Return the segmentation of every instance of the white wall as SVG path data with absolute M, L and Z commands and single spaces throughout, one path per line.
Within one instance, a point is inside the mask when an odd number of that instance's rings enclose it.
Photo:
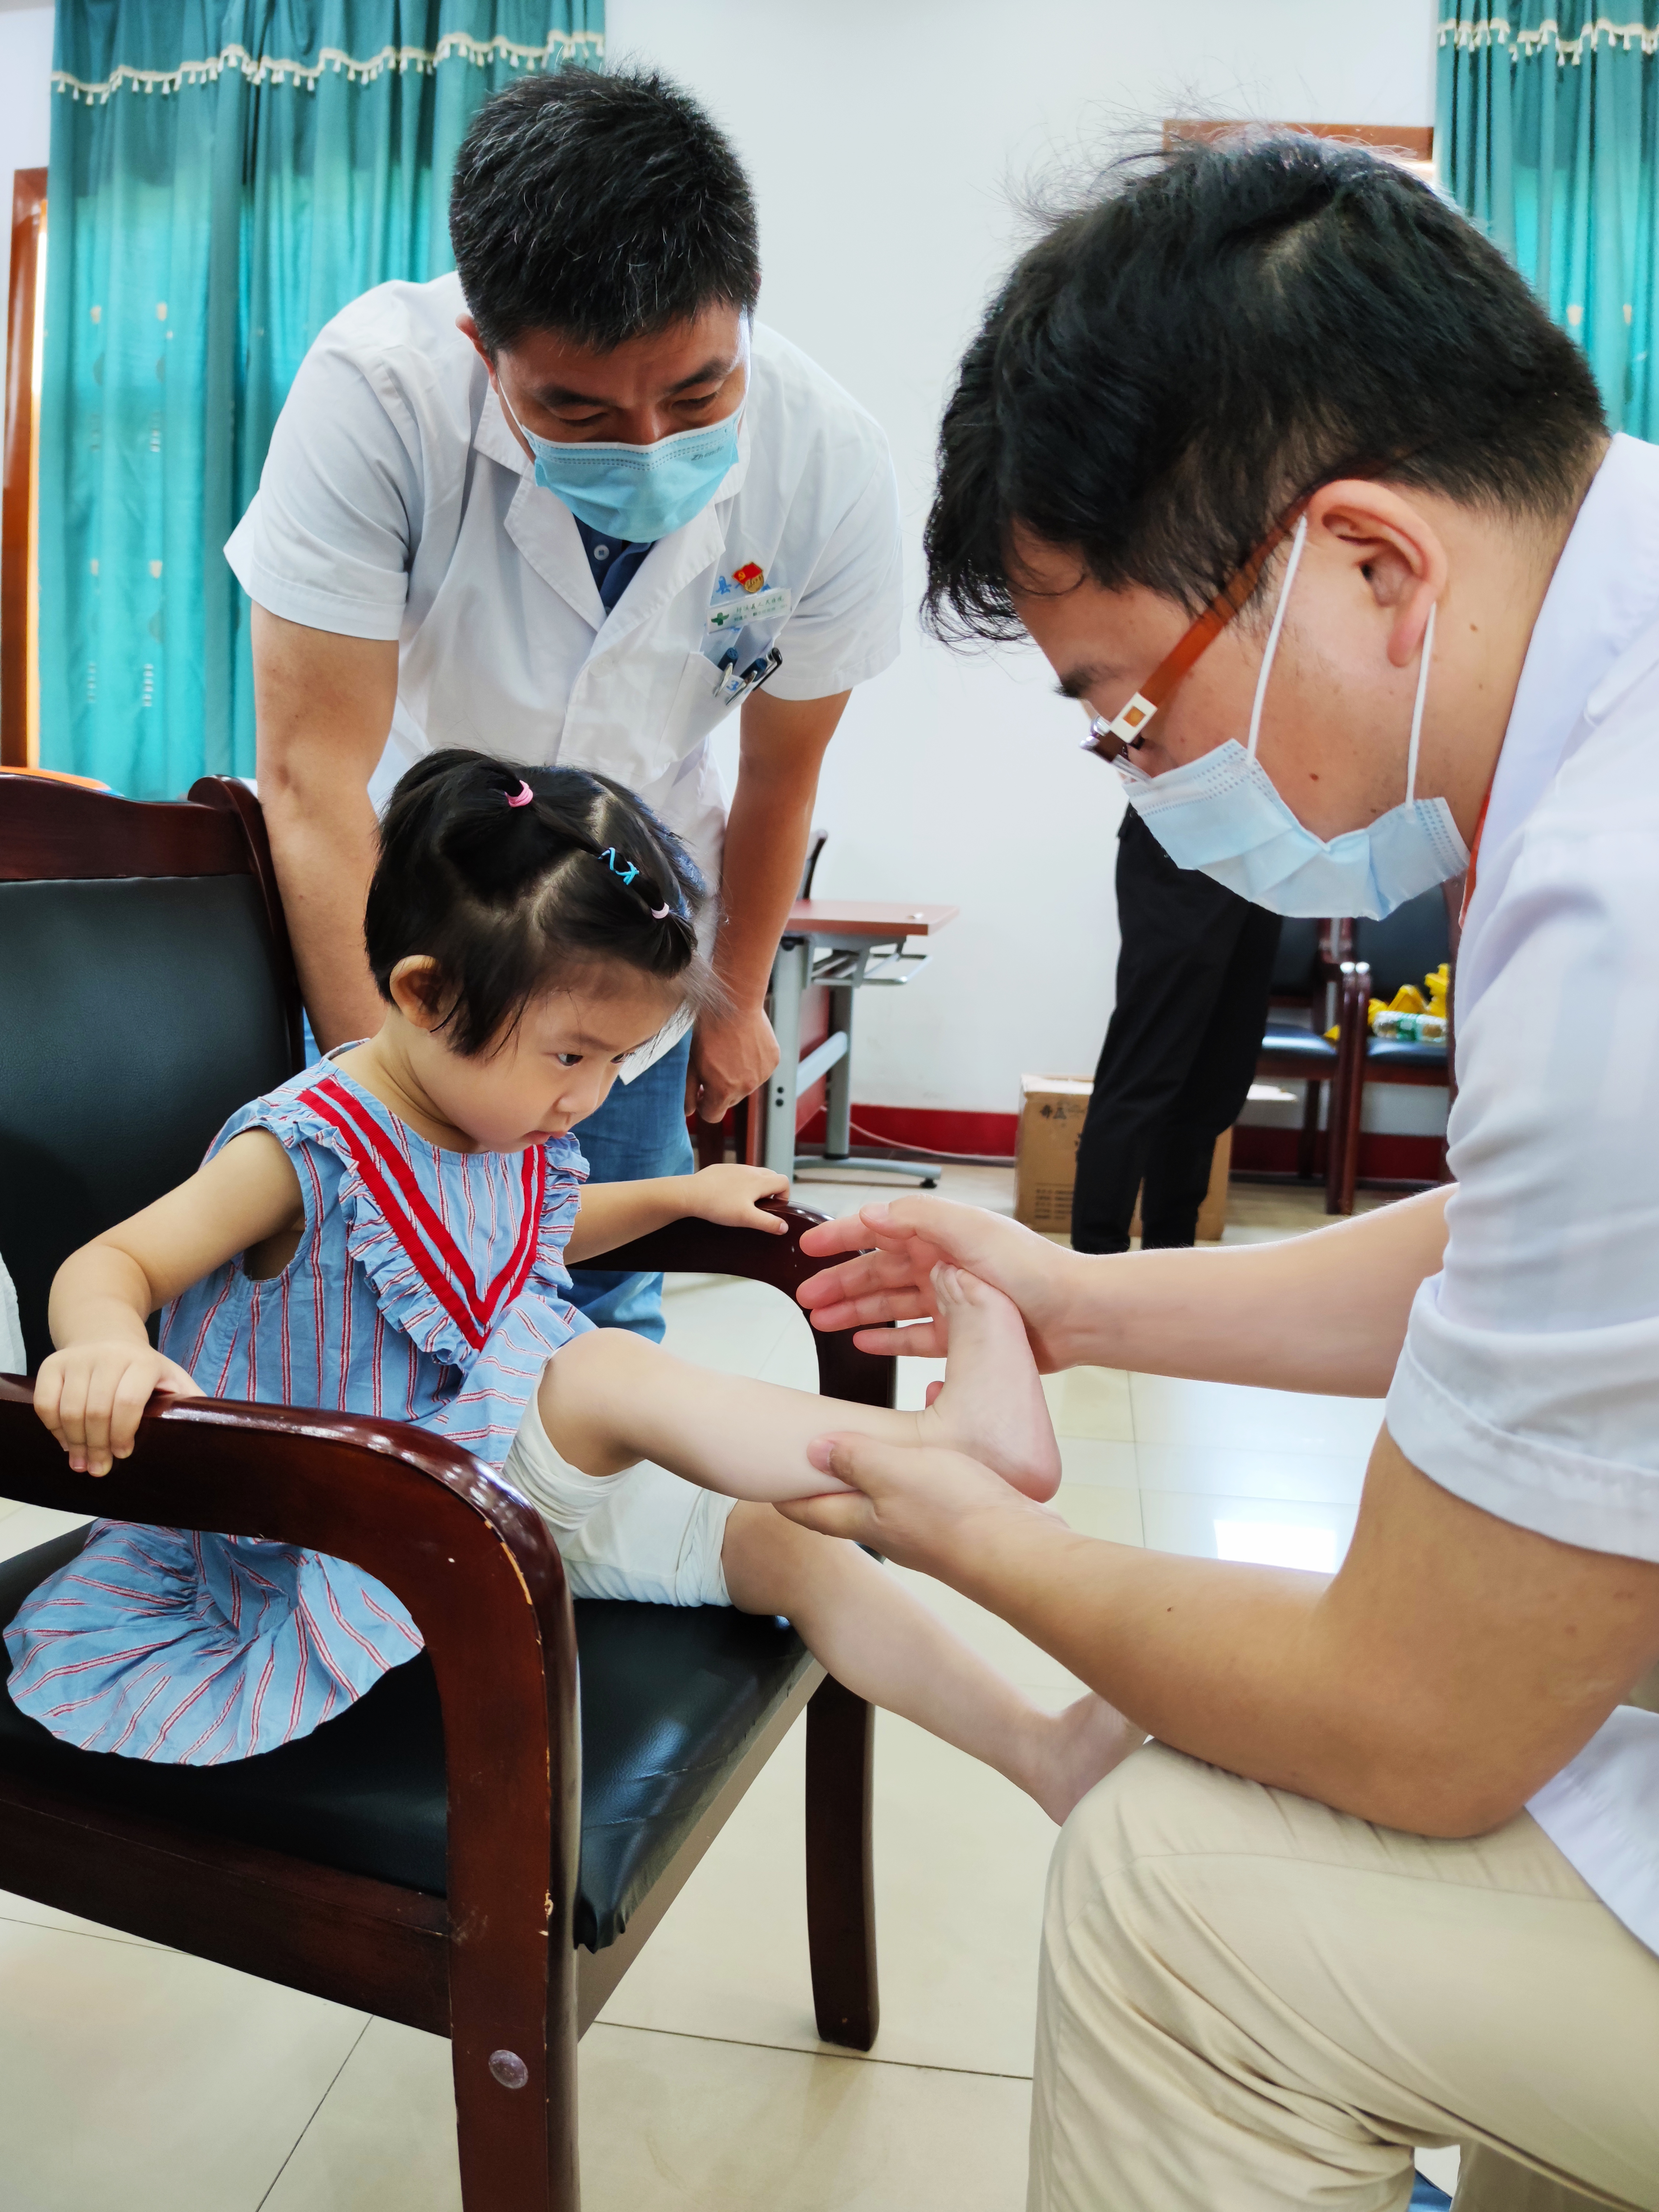
M 920 528 L 928 503 L 938 418 L 960 349 L 1024 235 L 1010 193 L 1031 174 L 1109 150 L 1125 130 L 1178 113 L 1415 125 L 1432 121 L 1436 9 L 1421 0 L 607 0 L 609 53 L 658 64 L 697 94 L 732 134 L 758 189 L 765 267 L 763 316 L 808 350 L 882 422 L 894 447 L 905 509 L 910 602 L 921 594 Z M 839 896 L 950 901 L 963 908 L 928 973 L 906 991 L 861 994 L 855 1094 L 863 1102 L 1013 1111 L 1021 1072 L 1091 1070 L 1109 1012 L 1117 943 L 1111 875 L 1121 799 L 1109 769 L 1078 750 L 1079 713 L 1051 696 L 1049 673 L 1030 652 L 957 657 L 923 640 L 913 622 L 901 664 L 855 696 L 826 769 L 819 818 L 831 833 L 817 888 Z

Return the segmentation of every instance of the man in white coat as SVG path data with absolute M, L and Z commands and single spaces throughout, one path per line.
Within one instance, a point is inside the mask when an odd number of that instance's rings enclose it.
M 901 586 L 896 480 L 879 428 L 807 357 L 753 319 L 761 270 L 749 183 L 729 144 L 698 106 L 657 76 L 569 72 L 516 82 L 483 107 L 458 156 L 450 215 L 456 276 L 376 288 L 334 318 L 307 353 L 275 430 L 258 492 L 226 550 L 252 603 L 258 780 L 309 1017 L 324 1048 L 372 1031 L 382 1012 L 362 955 L 362 920 L 380 804 L 412 760 L 442 744 L 599 770 L 638 792 L 686 842 L 722 901 L 714 957 L 729 1001 L 689 1036 L 667 1031 L 581 1134 L 596 1180 L 677 1173 L 690 1164 L 685 1113 L 715 1121 L 771 1074 L 777 1055 L 763 1005 L 773 954 L 800 876 L 821 760 L 852 690 L 896 656 Z M 589 1273 L 577 1291 L 592 1320 L 661 1333 L 653 1279 Z M 740 711 L 740 767 L 728 814 L 708 743 L 717 723 Z
M 1493 247 L 1432 193 L 1361 149 L 1271 136 L 1227 146 L 1181 145 L 1120 175 L 1030 250 L 989 314 L 948 407 L 928 551 L 937 618 L 980 633 L 1023 628 L 1040 646 L 1169 855 L 1284 915 L 1380 915 L 1439 881 L 1467 873 L 1449 1163 L 1457 1183 L 1269 1247 L 1086 1258 L 972 1209 L 914 1199 L 810 1235 L 822 1252 L 884 1246 L 803 1288 L 820 1324 L 875 1323 L 869 1348 L 941 1351 L 932 1267 L 953 1259 L 1018 1301 L 1039 1359 L 1387 1400 L 1350 1550 L 1334 1577 L 1159 1553 L 1077 1536 L 965 1457 L 844 1444 L 818 1458 L 867 1492 L 789 1510 L 944 1578 L 1003 1615 L 1153 1735 L 1072 1814 L 1050 1878 L 1036 2061 L 1032 2212 L 1404 2212 L 1415 2144 L 1463 2144 L 1458 2212 L 1659 2206 L 1659 447 L 1608 433 L 1589 364 Z

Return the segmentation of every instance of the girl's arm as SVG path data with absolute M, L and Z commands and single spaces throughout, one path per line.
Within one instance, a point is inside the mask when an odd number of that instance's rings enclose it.
M 36 1380 L 35 1410 L 65 1449 L 75 1471 L 101 1475 L 131 1450 L 138 1421 L 153 1391 L 176 1396 L 201 1395 L 188 1372 L 150 1346 L 144 1327 L 149 1314 L 230 1258 L 242 1253 L 276 1262 L 254 1273 L 280 1272 L 303 1227 L 304 1212 L 297 1176 L 281 1145 L 268 1132 L 256 1129 L 241 1133 L 185 1183 L 70 1255 L 53 1279 L 48 1318 L 57 1350 L 43 1363 Z
M 760 1200 L 788 1197 L 788 1178 L 765 1169 L 729 1164 L 708 1168 L 694 1175 L 583 1186 L 577 1218 L 564 1253 L 568 1263 L 577 1266 L 678 1218 L 692 1218 L 780 1235 L 787 1225 L 776 1216 L 759 1211 Z

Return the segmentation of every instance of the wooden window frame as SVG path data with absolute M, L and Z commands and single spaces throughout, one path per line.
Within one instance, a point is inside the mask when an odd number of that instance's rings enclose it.
M 9 287 L 3 492 L 0 495 L 0 767 L 34 767 L 38 755 L 38 587 L 37 581 L 39 426 L 33 382 L 40 319 L 44 307 L 38 283 L 46 221 L 47 170 L 43 167 L 15 171 Z
M 1238 118 L 1164 118 L 1162 136 L 1166 149 L 1183 137 L 1207 143 L 1243 130 L 1288 130 L 1369 146 L 1393 156 L 1426 181 L 1433 181 L 1434 135 L 1433 126 L 1308 123 Z

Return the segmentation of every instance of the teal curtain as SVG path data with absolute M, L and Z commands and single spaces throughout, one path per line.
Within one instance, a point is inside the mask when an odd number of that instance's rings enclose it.
M 1439 26 L 1436 157 L 1442 181 L 1460 204 L 1518 266 L 1550 312 L 1586 349 L 1613 424 L 1647 439 L 1659 439 L 1659 392 L 1654 373 L 1656 187 L 1659 180 L 1659 0 L 1630 0 L 1600 13 L 1592 0 L 1523 0 L 1502 10 L 1484 0 L 1457 0 Z
M 321 326 L 353 296 L 386 279 L 425 280 L 451 269 L 446 209 L 455 150 L 481 100 L 522 71 L 601 64 L 604 0 L 58 0 L 50 173 L 40 504 L 41 754 L 44 763 L 103 778 L 131 797 L 176 796 L 201 772 L 252 774 L 254 743 L 246 603 L 221 549 L 255 490 L 272 426 L 304 353 Z

